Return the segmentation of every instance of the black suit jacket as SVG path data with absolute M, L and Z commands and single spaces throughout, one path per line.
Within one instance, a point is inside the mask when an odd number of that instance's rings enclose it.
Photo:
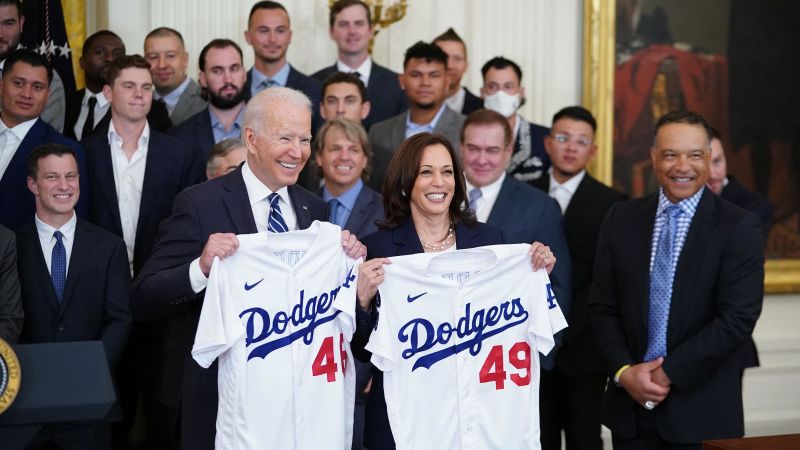
M 360 238 L 378 230 L 375 222 L 384 218 L 384 209 L 381 195 L 365 184 L 364 184 L 356 199 L 353 209 L 343 229 L 345 229 Z M 322 187 L 316 192 L 322 199 Z
M 573 300 L 568 317 L 569 327 L 565 330 L 564 341 L 556 357 L 557 366 L 565 374 L 584 374 L 589 373 L 604 374 L 608 372 L 605 360 L 598 350 L 592 334 L 589 321 L 588 304 L 590 297 L 597 239 L 601 224 L 611 206 L 628 198 L 625 194 L 612 189 L 601 183 L 586 173 L 574 193 L 563 216 L 563 220 L 572 266 L 572 288 Z M 541 189 L 545 193 L 549 193 L 550 177 L 546 175 L 534 181 L 533 185 Z M 558 260 L 557 266 L 562 262 Z
M 373 367 L 373 379 L 370 394 L 367 400 L 364 437 L 366 448 L 382 450 L 396 448 L 390 426 L 383 386 L 383 377 L 381 371 Z M 411 218 L 396 228 L 379 230 L 363 238 L 362 243 L 366 245 L 368 250 L 367 259 L 423 253 L 423 249 Z M 462 224 L 456 225 L 455 229 L 457 248 L 462 249 L 507 243 L 503 231 L 493 226 L 480 223 L 469 226 Z M 371 356 L 364 348 L 368 340 L 372 327 L 359 327 L 351 343 L 352 350 L 360 359 L 366 361 Z M 366 334 L 362 333 L 366 329 Z
M 715 195 L 706 189 L 699 202 L 676 267 L 667 333 L 667 354 L 662 367 L 672 382 L 670 394 L 653 412 L 659 434 L 668 441 L 680 443 L 698 443 L 704 440 L 742 436 L 744 430 L 741 385 L 741 369 L 759 364 L 751 336 L 761 310 L 764 292 L 764 259 L 761 240 L 752 238 L 760 235 L 760 224 L 756 216 Z M 648 323 L 650 251 L 658 194 L 613 205 L 606 217 L 599 234 L 590 311 L 595 335 L 612 373 L 624 365 L 641 363 L 647 346 Z M 603 423 L 622 438 L 632 438 L 636 431 L 636 407 L 628 392 L 611 381 L 606 389 L 602 411 Z
M 380 122 L 408 110 L 407 99 L 399 84 L 398 74 L 384 67 L 377 64 L 373 61 L 367 86 L 367 98 L 371 105 L 369 114 L 362 122 L 366 131 L 375 123 Z M 324 68 L 312 75 L 316 79 L 323 82 L 332 74 L 338 71 L 335 63 L 334 65 Z
M 131 279 L 124 242 L 119 238 L 83 220 L 78 218 L 68 267 L 63 302 L 58 303 L 45 259 L 51 256 L 43 254 L 36 226 L 32 221 L 18 231 L 18 261 L 25 318 L 21 341 L 27 343 L 59 342 L 89 340 L 99 340 L 103 342 L 109 364 L 113 367 L 119 359 L 128 337 L 131 324 L 129 301 Z
M 202 180 L 203 173 L 194 155 L 184 143 L 151 128 L 139 211 L 133 261 L 134 276 L 139 273 L 155 244 L 159 223 L 170 214 L 174 197 L 184 189 Z M 87 151 L 89 184 L 94 191 L 90 212 L 91 222 L 110 232 L 122 237 L 122 228 L 119 209 L 119 200 L 116 194 L 114 173 L 107 128 L 99 128 L 84 141 Z
M 312 101 L 312 130 L 315 134 L 324 122 L 321 118 L 319 108 L 321 93 L 321 85 L 319 81 L 300 72 L 290 65 L 289 73 L 285 87 L 301 91 Z M 251 97 L 252 71 L 252 67 L 247 73 L 247 79 L 244 88 L 245 96 L 245 100 L 249 101 Z
M 537 240 L 550 247 L 557 260 L 550 277 L 560 307 L 566 318 L 571 308 L 572 300 L 572 271 L 571 260 L 564 231 L 560 209 L 556 201 L 547 195 L 507 174 L 504 179 L 494 205 L 487 220 L 488 224 L 498 227 L 502 230 L 508 243 L 523 243 L 530 244 Z M 546 356 L 540 356 L 541 368 L 545 370 L 554 370 L 556 362 L 557 351 L 552 351 Z M 556 344 L 560 345 L 564 332 L 556 334 Z
M 84 88 L 68 94 L 66 98 L 66 104 L 63 134 L 70 139 L 83 141 L 89 136 L 81 136 L 81 139 L 77 139 L 74 131 L 74 127 L 81 112 L 82 102 L 86 89 Z M 161 132 L 166 132 L 172 125 L 170 120 L 168 111 L 164 103 L 154 100 L 146 118 L 153 128 Z M 103 128 L 107 129 L 111 114 L 110 106 L 106 113 L 93 129 L 93 133 L 99 129 Z M 102 92 L 97 95 L 103 95 Z
M 208 107 L 187 119 L 181 124 L 170 129 L 169 134 L 186 144 L 192 151 L 200 164 L 204 169 L 210 151 L 215 144 L 210 114 Z
M 476 96 L 465 87 L 461 87 L 465 92 L 464 104 L 460 113 L 466 116 L 475 111 L 484 107 L 484 104 L 482 99 Z
M 216 363 L 210 370 L 202 369 L 190 356 L 205 291 L 194 294 L 189 277 L 189 264 L 200 256 L 209 236 L 214 233 L 228 233 L 245 234 L 258 232 L 240 168 L 233 172 L 192 187 L 179 194 L 175 199 L 172 215 L 162 223 L 157 244 L 134 284 L 131 307 L 135 318 L 142 320 L 158 320 L 167 318 L 161 391 L 161 401 L 176 408 L 183 398 L 183 422 L 192 430 L 200 430 L 191 439 L 203 448 L 213 448 L 216 411 Z M 299 227 L 304 230 L 315 220 L 328 220 L 328 206 L 314 194 L 294 184 L 288 188 Z M 186 405 L 187 399 L 197 404 Z M 191 447 L 184 440 L 185 448 Z
M 36 209 L 34 196 L 27 188 L 27 160 L 34 148 L 47 143 L 55 143 L 65 145 L 73 149 L 76 155 L 79 173 L 82 175 L 86 173 L 86 159 L 83 147 L 76 142 L 65 137 L 39 117 L 30 129 L 14 154 L 8 166 L 0 179 L 0 223 L 13 230 L 33 220 Z M 75 208 L 79 217 L 88 217 L 90 193 L 87 177 L 81 176 L 79 182 L 81 194 Z
M 732 175 L 728 175 L 728 183 L 723 189 L 721 193 L 721 197 L 726 199 L 746 210 L 754 212 L 759 218 L 762 224 L 762 229 L 765 246 L 768 237 L 772 222 L 773 214 L 773 208 L 769 199 L 754 191 L 748 189 L 743 185 Z
M 0 224 L 0 337 L 10 343 L 16 343 L 21 331 L 24 317 L 20 294 L 20 285 L 17 267 L 16 240 L 14 233 Z

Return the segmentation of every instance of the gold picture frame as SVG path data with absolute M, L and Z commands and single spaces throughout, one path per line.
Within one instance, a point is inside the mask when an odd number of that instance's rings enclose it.
M 616 0 L 584 0 L 584 27 L 582 86 L 582 104 L 593 112 L 597 121 L 596 141 L 598 145 L 598 151 L 589 169 L 595 177 L 607 184 L 612 183 L 613 153 L 613 119 L 615 42 Z M 768 259 L 765 268 L 765 292 L 772 294 L 800 292 L 800 259 Z

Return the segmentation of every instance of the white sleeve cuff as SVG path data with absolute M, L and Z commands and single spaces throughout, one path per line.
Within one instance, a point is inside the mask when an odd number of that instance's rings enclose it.
M 191 286 L 194 292 L 194 293 L 198 293 L 206 288 L 208 283 L 208 279 L 202 272 L 199 265 L 199 257 L 190 263 L 189 270 L 189 275 Z

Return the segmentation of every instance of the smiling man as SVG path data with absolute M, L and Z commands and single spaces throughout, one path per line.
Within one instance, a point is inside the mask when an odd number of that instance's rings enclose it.
M 29 220 L 35 209 L 34 198 L 28 190 L 26 184 L 27 171 L 26 160 L 34 148 L 45 143 L 57 143 L 69 146 L 75 152 L 79 168 L 85 172 L 86 162 L 83 149 L 78 143 L 66 138 L 45 122 L 40 116 L 45 106 L 48 95 L 48 88 L 52 75 L 52 70 L 45 59 L 33 51 L 24 48 L 10 53 L 5 59 L 5 64 L 0 83 L 0 98 L 2 109 L 0 113 L 0 223 L 14 230 Z M 79 216 L 88 217 L 88 197 L 89 187 L 86 179 L 82 179 L 80 183 L 84 196 L 77 202 L 76 209 Z
M 611 429 L 614 449 L 666 448 L 679 443 L 681 448 L 700 450 L 703 440 L 743 436 L 742 369 L 759 365 L 752 334 L 763 303 L 764 258 L 758 217 L 713 194 L 705 185 L 709 176 L 711 130 L 702 116 L 691 112 L 673 111 L 658 119 L 650 158 L 660 186 L 657 193 L 612 206 L 603 223 L 598 240 L 593 289 L 590 304 L 594 335 L 609 367 L 601 421 Z

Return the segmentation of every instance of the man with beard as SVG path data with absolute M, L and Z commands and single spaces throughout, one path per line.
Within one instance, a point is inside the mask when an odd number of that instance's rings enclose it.
M 199 161 L 207 161 L 210 149 L 217 143 L 226 139 L 239 138 L 241 134 L 245 105 L 245 90 L 246 72 L 243 67 L 242 50 L 236 43 L 228 39 L 214 39 L 203 48 L 199 57 L 199 82 L 209 100 L 208 107 L 188 119 L 183 123 L 171 130 L 171 134 L 191 147 Z
M 445 103 L 448 83 L 447 68 L 448 55 L 439 46 L 419 41 L 406 51 L 404 61 L 404 73 L 399 75 L 400 84 L 406 95 L 409 105 L 409 110 L 371 126 L 369 133 L 369 140 L 373 150 L 373 171 L 370 184 L 374 189 L 379 190 L 392 156 L 397 146 L 405 139 L 422 132 L 429 132 L 445 136 L 456 149 L 460 145 L 460 133 L 465 117 L 447 107 Z

